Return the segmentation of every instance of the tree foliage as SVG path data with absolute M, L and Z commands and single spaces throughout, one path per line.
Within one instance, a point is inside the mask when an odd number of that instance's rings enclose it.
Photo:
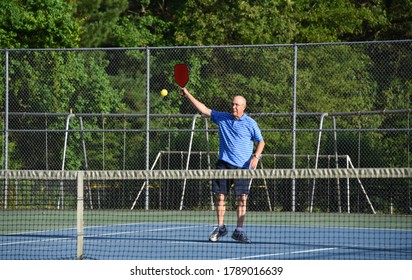
M 0 2 L 0 48 L 60 48 L 64 47 L 68 48 L 77 47 L 80 41 L 79 34 L 80 25 L 76 18 L 72 16 L 74 7 L 64 0 L 28 0 L 24 1 L 12 0 Z
M 128 47 L 178 45 L 225 45 L 272 44 L 317 42 L 409 39 L 412 35 L 412 0 L 391 1 L 377 0 L 345 0 L 327 1 L 305 0 L 264 0 L 226 1 L 210 0 L 166 1 L 162 0 L 99 0 L 95 1 L 81 0 L 32 0 L 22 1 L 13 0 L 0 2 L 0 40 L 2 48 L 77 47 Z
M 356 4 L 349 0 L 321 1 L 306 0 L 284 1 L 263 0 L 259 1 L 238 1 L 194 0 L 187 2 L 178 19 L 176 34 L 176 43 L 185 45 L 236 44 L 270 44 L 291 43 L 345 41 L 343 40 L 365 34 L 371 29 L 377 28 L 386 22 L 385 14 L 380 4 L 370 5 Z

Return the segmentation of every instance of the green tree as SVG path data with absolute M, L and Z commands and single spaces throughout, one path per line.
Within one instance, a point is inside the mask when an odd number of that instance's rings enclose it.
M 347 0 L 325 1 L 303 0 L 299 0 L 294 3 L 295 12 L 293 16 L 298 23 L 297 34 L 295 38 L 295 42 L 323 42 L 346 41 L 350 41 L 356 38 L 366 37 L 372 30 L 376 30 L 387 24 L 387 20 L 382 1 L 359 1 Z
M 132 47 L 161 45 L 165 43 L 163 37 L 166 36 L 168 24 L 162 18 L 163 13 L 162 8 L 165 4 L 161 5 L 161 1 L 153 1 L 147 0 L 139 1 L 117 0 L 100 0 L 96 1 L 82 0 L 78 0 L 74 2 L 75 10 L 75 17 L 79 19 L 82 24 L 81 41 L 80 45 L 83 47 Z
M 176 11 L 178 15 L 175 22 L 176 30 L 175 35 L 176 44 L 185 45 L 216 45 L 278 43 L 279 42 L 286 43 L 292 40 L 296 27 L 295 23 L 288 19 L 287 14 L 290 12 L 289 5 L 284 5 L 278 1 L 228 1 L 206 0 L 192 0 L 186 2 L 185 6 L 180 11 Z
M 263 0 L 259 1 L 228 1 L 206 0 L 193 0 L 187 2 L 181 11 L 176 11 L 179 15 L 176 19 L 176 44 L 188 45 L 267 44 L 318 42 L 345 41 L 345 39 L 366 34 L 372 28 L 378 28 L 387 22 L 381 2 L 365 5 L 361 3 L 347 0 L 325 1 L 306 0 L 284 1 Z
M 79 42 L 79 24 L 73 17 L 73 12 L 72 7 L 66 0 L 28 0 L 24 1 L 14 0 L 0 1 L 0 48 L 59 48 L 64 47 L 68 48 L 77 47 Z
M 293 43 L 379 40 L 411 38 L 411 18 L 412 8 L 411 0 L 390 1 L 378 0 L 344 0 L 328 1 L 306 0 L 287 0 L 283 1 L 269 0 L 224 1 L 210 0 L 169 1 L 159 0 L 100 0 L 96 1 L 77 0 L 71 2 L 75 9 L 75 17 L 81 21 L 82 30 L 81 37 L 81 47 L 120 47 L 182 45 L 228 45 Z
M 77 0 L 72 4 L 75 8 L 74 16 L 81 21 L 81 47 L 98 47 L 111 46 L 110 40 L 113 36 L 113 33 L 122 17 L 122 13 L 128 8 L 128 0 L 97 0 L 93 1 L 83 0 Z
M 105 70 L 109 63 L 104 52 L 93 51 L 85 52 L 61 51 L 23 51 L 11 51 L 10 58 L 10 78 L 11 82 L 9 90 L 9 105 L 10 111 L 19 112 L 44 112 L 67 113 L 71 111 L 75 113 L 99 112 L 104 113 L 112 113 L 124 110 L 121 103 L 123 96 L 122 91 L 116 89 L 112 86 L 108 75 Z M 15 134 L 13 140 L 20 144 L 16 148 L 16 158 L 30 165 L 25 167 L 38 168 L 44 161 L 37 149 L 43 149 L 36 143 L 41 143 L 41 139 L 33 141 L 36 137 L 28 138 L 21 134 Z M 73 151 L 81 151 L 81 143 L 75 138 L 79 135 L 70 134 L 71 140 L 73 144 L 68 152 L 72 157 L 68 157 L 67 168 L 78 168 L 83 158 Z M 49 164 L 55 168 L 61 165 L 61 157 L 62 140 L 57 140 L 61 145 L 57 145 L 52 153 L 55 157 Z M 10 128 L 26 128 L 28 121 L 21 117 L 10 120 Z M 64 129 L 64 119 L 54 119 L 48 121 L 48 128 L 55 129 Z M 44 128 L 44 124 L 40 117 L 29 122 L 32 127 Z M 92 119 L 85 123 L 90 128 L 99 128 L 99 121 Z M 74 128 L 79 128 L 78 122 L 74 124 Z
M 376 40 L 389 40 L 412 39 L 412 0 L 398 0 L 396 1 L 382 1 L 384 6 L 384 10 L 387 18 L 387 24 L 383 25 L 378 29 L 373 29 L 373 36 L 366 37 L 362 38 L 363 40 L 367 39 Z

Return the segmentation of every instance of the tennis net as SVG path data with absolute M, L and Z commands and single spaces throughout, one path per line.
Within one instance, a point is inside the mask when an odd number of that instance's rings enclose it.
M 334 259 L 412 259 L 412 168 L 336 168 L 328 169 L 189 170 L 74 171 L 20 170 L 0 171 L 1 184 L 0 203 L 0 259 L 162 259 L 173 260 L 192 259 L 313 259 L 317 260 Z M 231 191 L 227 197 L 225 223 L 230 234 L 216 242 L 209 242 L 208 237 L 216 225 L 216 215 L 213 196 L 211 192 L 211 181 L 215 179 L 244 178 L 251 179 L 246 218 L 243 229 L 251 240 L 251 244 L 240 244 L 230 237 L 237 224 L 236 207 L 236 198 Z

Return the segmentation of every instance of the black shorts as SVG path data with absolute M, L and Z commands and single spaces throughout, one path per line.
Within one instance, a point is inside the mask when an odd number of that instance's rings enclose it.
M 232 183 L 234 184 L 234 192 L 236 196 L 245 194 L 248 195 L 249 191 L 250 179 L 215 179 L 212 183 L 212 190 L 214 193 L 226 195 L 230 190 Z M 240 168 L 232 165 L 224 161 L 220 160 L 216 163 L 216 169 L 242 169 Z

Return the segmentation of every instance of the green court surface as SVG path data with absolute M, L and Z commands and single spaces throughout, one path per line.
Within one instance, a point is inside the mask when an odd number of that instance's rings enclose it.
M 245 225 L 296 226 L 370 228 L 391 229 L 412 230 L 412 217 L 405 215 L 395 215 L 331 213 L 271 212 L 259 212 L 249 211 L 246 218 Z M 190 223 L 209 224 L 213 225 L 216 221 L 216 215 L 214 211 L 187 211 L 123 210 L 86 210 L 84 213 L 84 227 L 91 226 L 112 225 L 136 223 Z M 75 228 L 77 224 L 76 219 L 76 211 L 72 210 L 2 210 L 0 213 L 0 219 L 1 223 L 0 230 L 1 234 L 17 233 L 33 231 L 50 230 L 71 228 Z M 236 213 L 233 211 L 227 211 L 226 216 L 226 223 L 231 224 L 236 223 Z

